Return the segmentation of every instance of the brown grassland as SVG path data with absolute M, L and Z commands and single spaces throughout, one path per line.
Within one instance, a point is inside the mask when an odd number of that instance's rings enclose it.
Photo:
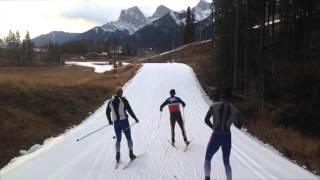
M 19 154 L 19 150 L 28 149 L 35 144 L 41 144 L 46 138 L 56 136 L 62 133 L 67 129 L 82 122 L 88 115 L 102 105 L 104 101 L 111 97 L 114 90 L 117 86 L 121 86 L 131 78 L 132 78 L 140 66 L 138 65 L 128 65 L 120 68 L 117 73 L 109 72 L 102 74 L 96 74 L 91 69 L 71 66 L 49 67 L 7 68 L 0 68 L 0 144 L 0 167 L 6 165 L 11 159 Z

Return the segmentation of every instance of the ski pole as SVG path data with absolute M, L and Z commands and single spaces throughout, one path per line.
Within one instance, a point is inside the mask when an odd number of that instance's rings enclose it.
M 107 126 L 111 126 L 109 125 L 110 124 L 106 125 L 88 134 L 76 140 L 77 141 L 79 141 L 97 132 L 103 129 L 104 128 L 109 127 Z
M 123 132 L 128 131 L 126 130 L 130 130 L 128 129 L 136 124 L 138 123 L 136 122 L 135 122 L 130 125 L 130 126 L 123 130 Z M 117 136 L 113 136 L 113 139 L 117 138 L 115 137 Z
M 186 135 L 187 133 L 186 134 L 185 124 L 185 112 L 183 107 L 183 128 L 185 132 Z
M 158 129 L 160 127 L 160 123 L 161 119 L 162 111 L 160 112 L 160 116 L 158 124 Z

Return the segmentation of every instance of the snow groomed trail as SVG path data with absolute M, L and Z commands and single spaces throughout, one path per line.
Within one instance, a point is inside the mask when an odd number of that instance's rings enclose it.
M 121 146 L 122 163 L 117 170 L 114 169 L 115 163 L 114 132 L 113 127 L 108 127 L 79 142 L 75 140 L 107 124 L 105 112 L 106 104 L 89 117 L 84 123 L 47 143 L 34 153 L 20 157 L 0 171 L 0 180 L 152 180 L 191 179 L 195 180 L 204 179 L 203 166 L 206 147 L 212 131 L 204 124 L 204 118 L 210 104 L 209 99 L 202 90 L 191 68 L 183 64 L 145 64 L 131 81 L 127 83 L 124 94 L 128 99 L 140 122 L 132 128 L 132 134 L 135 154 L 145 153 L 143 157 L 134 162 L 126 171 L 121 168 L 129 161 L 126 139 L 123 135 Z M 232 138 L 231 163 L 234 179 L 299 179 L 303 180 L 319 178 L 276 153 L 237 129 L 232 127 Z M 176 138 L 177 150 L 171 147 L 167 140 L 170 136 L 169 113 L 165 107 L 160 121 L 159 105 L 167 98 L 171 88 L 176 89 L 177 95 L 186 102 L 185 115 L 185 124 L 188 138 L 193 140 L 187 152 L 183 152 L 184 147 L 180 129 L 176 125 Z M 212 178 L 219 179 L 225 179 L 221 150 L 212 159 Z M 130 117 L 130 123 L 134 122 Z

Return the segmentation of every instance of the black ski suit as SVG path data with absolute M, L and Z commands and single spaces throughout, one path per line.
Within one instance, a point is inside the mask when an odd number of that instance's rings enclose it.
M 162 111 L 164 106 L 168 105 L 170 114 L 171 133 L 172 137 L 171 140 L 174 144 L 175 140 L 175 134 L 174 130 L 175 128 L 175 124 L 177 121 L 181 129 L 184 140 L 186 142 L 188 141 L 186 135 L 184 127 L 184 123 L 182 118 L 179 105 L 182 104 L 183 108 L 186 105 L 179 97 L 173 96 L 169 98 L 165 100 L 165 101 L 160 107 L 160 111 Z

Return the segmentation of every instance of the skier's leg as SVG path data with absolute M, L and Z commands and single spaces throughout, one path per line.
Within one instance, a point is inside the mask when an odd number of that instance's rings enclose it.
M 174 116 L 174 115 L 171 114 L 170 117 L 171 131 L 171 142 L 174 143 L 175 143 L 175 132 L 174 132 L 176 120 Z
M 122 120 L 122 126 L 124 131 L 125 129 L 124 133 L 126 137 L 128 143 L 128 147 L 131 152 L 133 149 L 133 142 L 131 136 L 131 131 L 130 126 L 128 120 L 129 119 L 124 119 L 126 120 Z
M 180 113 L 179 114 L 177 118 L 177 121 L 180 127 L 185 143 L 186 142 L 188 141 L 186 135 L 184 123 L 182 117 Z
M 121 135 L 122 137 L 121 130 L 121 125 L 119 121 L 115 121 L 114 124 L 114 128 L 116 136 L 116 142 L 115 146 L 116 150 L 116 160 L 119 161 L 120 157 L 120 151 Z
M 219 134 L 213 133 L 208 144 L 205 157 L 204 169 L 205 173 L 205 177 L 210 177 L 211 167 L 211 160 L 214 154 L 216 153 L 220 146 L 220 139 Z
M 224 140 L 222 144 L 223 160 L 225 168 L 226 176 L 227 176 L 227 180 L 231 180 L 232 178 L 232 170 L 231 168 L 229 159 L 231 150 L 231 134 L 227 133 L 229 134 L 224 134 Z

